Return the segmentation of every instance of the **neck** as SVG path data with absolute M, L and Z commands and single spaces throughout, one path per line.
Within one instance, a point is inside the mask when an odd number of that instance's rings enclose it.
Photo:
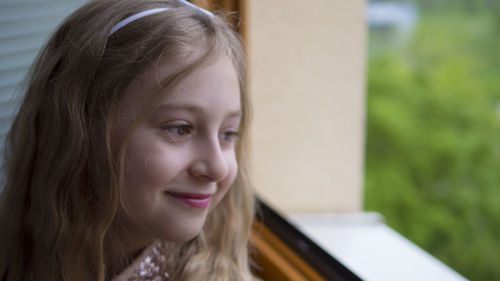
M 108 269 L 107 272 L 107 280 L 109 280 L 123 271 L 139 256 L 146 247 L 150 245 L 153 241 L 149 239 L 136 239 L 141 236 L 135 235 L 118 223 L 114 223 L 110 232 L 106 235 L 105 242 L 105 261 Z

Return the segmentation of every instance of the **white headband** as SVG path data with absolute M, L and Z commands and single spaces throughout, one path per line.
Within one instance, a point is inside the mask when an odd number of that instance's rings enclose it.
M 108 35 L 109 36 L 111 35 L 118 30 L 129 23 L 145 16 L 158 13 L 164 11 L 169 10 L 169 8 L 154 8 L 156 9 L 151 9 L 140 12 L 130 16 L 122 20 L 115 25 L 111 30 Z
M 137 13 L 126 18 L 117 23 L 111 30 L 108 35 L 109 36 L 111 35 L 124 26 L 131 22 L 146 16 L 153 14 L 159 13 L 171 9 L 169 8 L 154 8 Z M 210 16 L 214 15 L 210 12 L 191 3 L 185 0 L 178 0 L 189 6 L 197 9 Z

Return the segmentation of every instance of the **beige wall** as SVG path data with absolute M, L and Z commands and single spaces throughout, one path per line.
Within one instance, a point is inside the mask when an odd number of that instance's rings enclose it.
M 362 181 L 364 149 L 364 79 L 365 43 L 364 0 L 247 0 L 245 9 L 247 50 L 249 58 L 249 87 L 254 106 L 254 115 L 252 132 L 253 168 L 254 182 L 258 192 L 265 200 L 284 212 L 305 212 L 360 211 L 362 207 Z

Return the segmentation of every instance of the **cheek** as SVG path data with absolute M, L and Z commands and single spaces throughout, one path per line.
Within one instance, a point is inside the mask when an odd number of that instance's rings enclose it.
M 164 189 L 169 182 L 173 180 L 182 169 L 183 164 L 186 157 L 182 155 L 182 151 L 175 150 L 168 147 L 154 136 L 143 135 L 138 139 L 132 138 L 127 148 L 125 162 L 125 185 L 133 189 L 137 189 L 137 192 L 148 190 L 153 191 L 155 190 L 160 191 Z
M 152 180 L 157 177 L 158 174 L 160 174 L 158 170 L 170 170 L 167 163 L 163 160 L 166 158 L 158 157 L 160 153 L 161 154 L 159 146 L 154 144 L 146 145 L 134 143 L 130 143 L 128 147 L 126 152 L 125 165 L 126 169 L 125 171 L 126 175 L 137 180 Z

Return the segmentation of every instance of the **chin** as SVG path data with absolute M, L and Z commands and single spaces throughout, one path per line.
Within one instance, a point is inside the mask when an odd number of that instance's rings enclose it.
M 205 220 L 200 221 L 183 224 L 172 225 L 163 231 L 162 235 L 158 235 L 161 240 L 164 240 L 177 243 L 181 243 L 186 242 L 194 238 L 199 235 L 202 230 Z

